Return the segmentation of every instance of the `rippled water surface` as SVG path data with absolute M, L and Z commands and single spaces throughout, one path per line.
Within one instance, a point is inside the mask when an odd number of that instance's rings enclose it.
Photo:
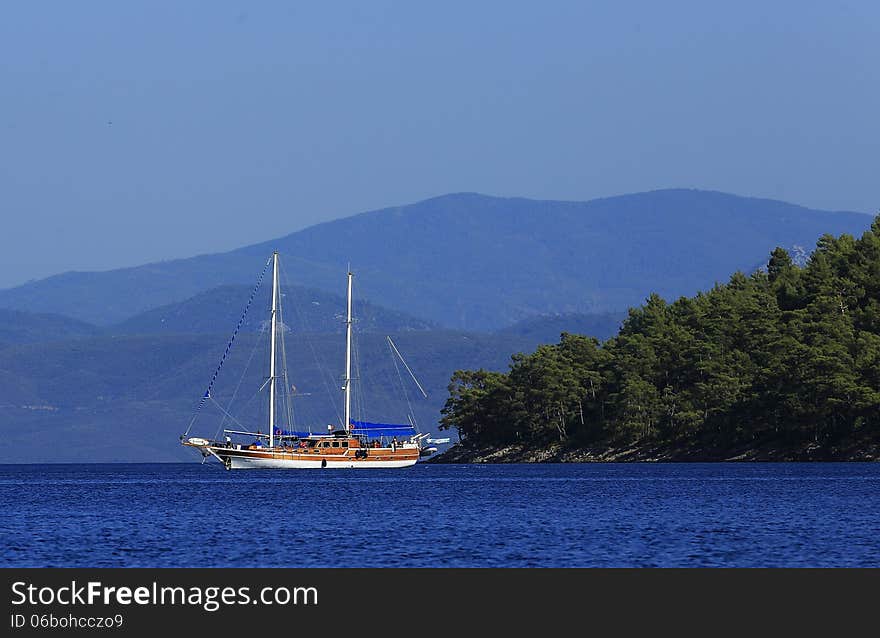
M 418 465 L 404 470 L 359 470 L 225 471 L 218 465 L 0 465 L 0 566 L 116 567 L 279 566 L 326 567 L 391 566 L 405 567 L 778 566 L 880 566 L 880 464 L 670 464 Z

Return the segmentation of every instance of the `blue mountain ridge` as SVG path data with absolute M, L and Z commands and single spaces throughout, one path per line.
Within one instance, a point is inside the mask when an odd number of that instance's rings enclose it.
M 213 287 L 252 284 L 272 249 L 280 251 L 288 278 L 295 284 L 339 294 L 343 290 L 345 269 L 352 263 L 358 294 L 369 301 L 449 328 L 490 331 L 539 315 L 620 312 L 640 303 L 652 291 L 670 299 L 697 292 L 727 278 L 735 270 L 753 270 L 775 246 L 811 248 L 822 233 L 858 235 L 870 225 L 871 217 L 861 213 L 820 211 L 782 202 L 700 190 L 672 189 L 578 202 L 502 198 L 470 193 L 449 194 L 408 205 L 377 210 L 313 226 L 280 238 L 226 252 L 103 272 L 69 272 L 0 292 L 0 307 L 64 315 L 106 327 L 157 307 L 182 301 Z

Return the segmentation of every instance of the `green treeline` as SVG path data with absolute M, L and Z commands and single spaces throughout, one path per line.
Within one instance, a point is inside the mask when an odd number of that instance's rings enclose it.
M 815 443 L 826 446 L 845 439 L 880 436 L 880 215 L 862 237 L 823 235 L 805 267 L 796 266 L 784 249 L 773 250 L 766 270 L 747 276 L 739 272 L 707 292 L 669 304 L 653 294 L 641 308 L 631 309 L 618 335 L 603 343 L 593 338 L 564 333 L 558 344 L 540 346 L 533 354 L 515 354 L 507 374 L 482 370 L 458 370 L 452 377 L 440 427 L 457 429 L 464 444 L 483 445 L 561 440 L 572 446 L 620 445 L 638 442 L 721 448 L 746 445 Z

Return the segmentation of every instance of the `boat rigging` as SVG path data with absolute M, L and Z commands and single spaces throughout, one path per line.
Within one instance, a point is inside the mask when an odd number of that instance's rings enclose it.
M 340 427 L 328 426 L 327 433 L 315 433 L 290 429 L 280 427 L 276 413 L 277 375 L 276 354 L 279 328 L 283 326 L 281 315 L 279 272 L 279 256 L 276 250 L 265 267 L 197 410 L 209 399 L 218 373 L 223 365 L 268 267 L 272 265 L 272 285 L 269 324 L 270 336 L 268 377 L 265 383 L 268 387 L 268 419 L 266 433 L 249 431 L 245 429 L 224 429 L 222 441 L 188 436 L 193 421 L 180 438 L 182 445 L 198 450 L 204 459 L 216 458 L 228 469 L 268 468 L 275 469 L 339 468 L 401 468 L 414 465 L 420 458 L 437 450 L 425 446 L 424 442 L 428 435 L 418 433 L 413 423 L 407 425 L 376 423 L 353 420 L 351 411 L 352 389 L 352 298 L 353 272 L 347 272 L 345 331 L 345 357 L 343 385 L 344 403 L 343 420 Z M 423 395 L 427 395 L 389 336 L 388 343 L 410 374 Z M 285 391 L 289 386 L 282 339 L 283 378 Z M 250 437 L 251 443 L 239 442 L 241 437 Z

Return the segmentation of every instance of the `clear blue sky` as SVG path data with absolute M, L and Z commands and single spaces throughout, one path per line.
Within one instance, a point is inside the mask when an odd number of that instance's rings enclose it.
M 668 187 L 695 187 L 781 199 L 818 208 L 877 211 L 880 138 L 880 2 L 656 1 L 420 2 L 411 1 L 295 2 L 20 1 L 0 6 L 0 287 L 67 270 L 103 269 L 227 249 L 289 233 L 316 222 L 456 191 L 575 200 Z

